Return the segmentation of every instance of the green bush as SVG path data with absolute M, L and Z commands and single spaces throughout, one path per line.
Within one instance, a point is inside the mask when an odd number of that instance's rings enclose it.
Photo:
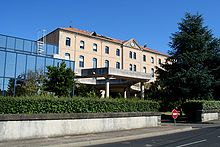
M 198 100 L 193 100 L 185 102 L 182 106 L 183 111 L 187 116 L 190 120 L 195 120 L 201 111 L 200 110 L 206 111 L 219 110 L 220 110 L 220 101 L 214 101 Z
M 42 97 L 44 98 L 38 97 L 0 97 L 0 114 L 22 114 L 45 113 L 87 113 L 110 112 L 148 112 L 152 111 L 157 112 L 159 108 L 159 104 L 158 103 L 153 101 L 139 100 L 114 99 L 104 99 L 84 98 L 76 97 L 69 99 L 71 98 L 53 98 L 55 97 L 48 98 Z

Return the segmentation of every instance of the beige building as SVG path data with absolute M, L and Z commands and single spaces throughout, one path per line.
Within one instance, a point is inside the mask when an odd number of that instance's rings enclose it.
M 72 28 L 59 28 L 49 33 L 46 37 L 46 42 L 51 43 L 57 45 L 59 49 L 59 53 L 55 56 L 63 59 L 67 59 L 75 61 L 75 72 L 77 76 L 78 82 L 88 84 L 92 84 L 101 90 L 106 91 L 105 93 L 108 98 L 110 91 L 124 92 L 124 97 L 130 97 L 131 90 L 136 91 L 141 91 L 141 97 L 143 97 L 143 83 L 156 80 L 154 74 L 157 66 L 166 61 L 167 55 L 161 53 L 138 44 L 135 39 L 131 39 L 124 41 L 115 39 L 101 35 L 100 35 L 95 32 L 89 32 Z M 102 73 L 98 74 L 98 69 L 110 69 L 106 73 Z

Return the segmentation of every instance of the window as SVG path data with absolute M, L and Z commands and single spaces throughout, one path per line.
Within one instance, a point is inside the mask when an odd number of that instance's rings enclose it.
M 70 46 L 71 44 L 71 39 L 68 37 L 66 37 L 66 46 Z
M 118 49 L 116 49 L 116 55 L 119 56 L 120 56 L 120 50 Z
M 146 73 L 146 67 L 143 67 L 143 72 Z
M 151 77 L 154 77 L 154 68 L 151 68 Z
M 132 52 L 130 50 L 129 54 L 129 56 L 132 60 Z
M 69 53 L 65 53 L 65 60 L 70 60 L 70 54 Z
M 133 53 L 133 58 L 136 59 L 136 52 Z
M 151 63 L 154 63 L 154 59 L 155 58 L 151 57 Z
M 83 40 L 81 40 L 80 43 L 80 49 L 84 49 L 84 45 L 85 45 Z
M 147 62 L 146 61 L 146 55 L 143 55 L 143 61 Z
M 131 63 L 129 67 L 130 71 L 132 71 L 132 65 Z
M 97 44 L 95 43 L 93 43 L 93 51 L 96 51 L 97 53 Z
M 134 71 L 136 71 L 136 65 L 134 65 Z
M 105 46 L 105 53 L 108 54 L 109 54 L 109 47 L 107 46 Z
M 116 62 L 116 68 L 119 69 L 120 69 L 120 63 L 118 62 Z
M 84 56 L 80 55 L 79 60 L 79 67 L 84 67 Z
M 93 68 L 97 68 L 97 58 L 93 58 Z
M 161 65 L 161 59 L 159 57 L 158 62 L 158 64 Z
M 109 61 L 107 60 L 105 60 L 105 67 L 109 67 Z

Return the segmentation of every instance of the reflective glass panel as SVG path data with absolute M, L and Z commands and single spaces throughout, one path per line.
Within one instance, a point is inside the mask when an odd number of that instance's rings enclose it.
M 55 63 L 54 66 L 56 67 L 60 67 L 60 65 L 62 61 L 61 59 L 55 59 Z
M 27 58 L 27 71 L 25 72 L 31 71 L 35 72 L 36 58 L 37 57 L 33 56 L 28 55 Z
M 2 93 L 3 91 L 3 78 L 0 78 L 0 96 L 4 94 Z
M 13 96 L 14 90 L 15 79 L 13 78 L 5 78 L 4 87 L 4 96 Z
M 66 68 L 71 68 L 71 62 L 66 60 L 65 62 L 66 66 Z
M 24 40 L 24 51 L 32 52 L 31 51 L 31 46 L 32 42 L 27 40 Z
M 3 76 L 4 74 L 5 60 L 5 52 L 1 51 L 0 52 L 0 76 Z
M 70 61 L 71 65 L 71 68 L 74 72 L 74 62 Z
M 14 51 L 15 43 L 15 38 L 9 37 L 7 37 L 7 48 L 9 49 L 13 49 Z
M 46 66 L 53 66 L 53 62 L 55 60 L 51 58 L 46 58 Z
M 59 51 L 57 46 L 54 46 L 54 50 L 53 54 L 58 54 Z
M 37 53 L 37 43 L 36 42 L 32 42 L 32 51 L 33 53 Z
M 54 46 L 52 45 L 47 44 L 46 48 L 47 52 L 46 51 L 47 55 L 53 55 L 54 50 L 53 52 L 54 48 Z
M 37 57 L 37 68 L 36 66 L 37 71 L 41 70 L 39 71 L 44 71 L 45 63 L 45 58 L 43 57 Z
M 16 70 L 16 77 L 18 77 L 18 75 L 25 74 L 25 70 L 26 60 L 26 55 L 21 54 L 17 54 L 17 63 L 16 67 L 17 65 Z
M 17 50 L 23 50 L 23 40 L 21 39 L 16 39 L 16 43 L 15 48 Z
M 6 46 L 6 36 L 4 36 L 0 35 L 0 47 L 1 47 L 5 48 Z
M 8 77 L 14 77 L 15 75 L 15 69 L 16 55 L 15 53 L 10 53 L 8 52 L 6 57 L 6 61 L 5 76 Z

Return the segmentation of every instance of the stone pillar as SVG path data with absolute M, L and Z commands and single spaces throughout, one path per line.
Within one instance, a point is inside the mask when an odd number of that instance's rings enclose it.
M 124 88 L 124 98 L 127 98 L 127 88 Z
M 140 86 L 141 92 L 141 98 L 144 99 L 144 82 L 141 82 L 141 88 Z
M 124 98 L 130 98 L 130 86 L 129 86 L 125 88 L 124 91 Z
M 100 90 L 101 94 L 101 98 L 104 98 L 105 96 L 105 90 Z
M 109 96 L 109 78 L 106 78 L 106 92 L 105 90 L 106 98 L 110 97 Z

